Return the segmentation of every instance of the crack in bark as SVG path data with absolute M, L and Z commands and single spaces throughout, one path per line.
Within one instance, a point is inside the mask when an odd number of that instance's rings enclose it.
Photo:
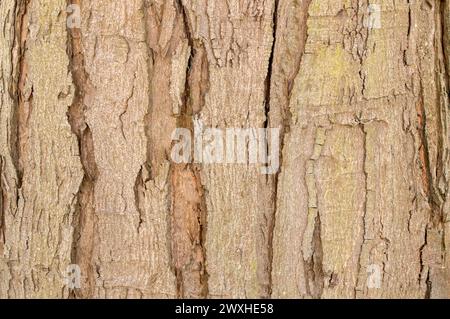
M 424 105 L 423 88 L 421 84 L 420 89 L 420 94 L 418 103 L 416 104 L 417 118 L 418 130 L 420 146 L 419 147 L 419 157 L 421 165 L 422 173 L 421 177 L 424 191 L 428 200 L 432 205 L 432 198 L 431 194 L 433 193 L 432 186 L 432 178 L 430 165 L 429 152 L 426 130 L 426 113 Z
M 145 183 L 146 181 L 144 179 L 143 170 L 146 169 L 145 166 L 141 166 L 141 169 L 140 169 L 135 181 L 134 190 L 134 194 L 135 206 L 137 211 L 139 215 L 139 220 L 137 228 L 137 232 L 140 233 L 142 224 L 144 223 L 144 220 L 145 212 L 141 206 L 140 201 L 140 193 L 144 188 L 145 190 Z
M 314 228 L 312 240 L 312 255 L 309 259 L 305 261 L 305 270 L 306 282 L 308 283 L 307 290 L 310 296 L 316 299 L 320 299 L 323 293 L 324 285 L 323 257 L 323 252 L 321 234 L 321 226 L 320 215 L 318 211 L 314 223 Z
M 419 250 L 419 259 L 420 269 L 418 279 L 418 283 L 421 284 L 422 282 L 424 269 L 425 269 L 424 255 L 424 251 L 428 243 L 428 226 L 427 224 L 425 231 L 424 237 L 424 241 Z M 432 284 L 430 280 L 430 271 L 428 268 L 427 273 L 427 277 L 425 282 L 427 287 L 425 294 L 425 299 L 429 299 L 431 294 Z
M 95 218 L 95 207 L 94 198 L 95 184 L 98 177 L 98 171 L 95 159 L 95 155 L 94 144 L 91 131 L 86 122 L 85 113 L 86 108 L 84 101 L 87 92 L 91 89 L 88 75 L 85 70 L 85 62 L 82 44 L 82 35 L 80 29 L 67 27 L 68 45 L 69 68 L 72 75 L 74 87 L 75 87 L 74 98 L 67 115 L 73 133 L 77 137 L 80 157 L 84 173 L 83 179 L 77 194 L 77 204 L 73 222 L 74 228 L 71 257 L 72 263 L 80 266 L 82 273 L 82 290 L 76 290 L 72 291 L 71 297 L 76 298 L 88 298 L 93 296 L 95 283 L 94 279 L 95 273 L 93 261 L 94 234 L 96 229 Z M 68 4 L 81 6 L 81 0 L 68 0 Z
M 271 53 L 269 60 L 269 67 L 266 79 L 265 104 L 265 113 L 266 119 L 264 123 L 264 128 L 281 126 L 280 139 L 280 170 L 272 177 L 266 178 L 266 183 L 272 186 L 273 190 L 272 211 L 270 216 L 266 216 L 267 223 L 268 245 L 268 254 L 269 262 L 268 269 L 269 285 L 267 293 L 268 297 L 272 296 L 273 246 L 273 236 L 276 220 L 279 180 L 280 175 L 283 165 L 283 153 L 285 146 L 285 140 L 286 136 L 290 131 L 292 115 L 290 111 L 290 102 L 292 94 L 294 81 L 299 74 L 302 61 L 308 36 L 307 23 L 309 15 L 309 8 L 312 0 L 302 0 L 297 9 L 300 15 L 298 29 L 299 36 L 298 43 L 298 51 L 291 70 L 283 70 L 282 66 L 276 65 L 281 61 L 278 59 L 285 59 L 283 50 L 289 49 L 289 43 L 279 42 L 282 37 L 284 30 L 279 26 L 278 21 L 280 12 L 281 0 L 276 0 L 275 3 L 273 17 L 273 43 Z M 281 89 L 274 85 L 281 76 Z M 276 101 L 278 105 L 274 105 Z
M 449 54 L 448 34 L 449 20 L 448 16 L 449 10 L 449 4 L 447 0 L 442 0 L 433 7 L 435 10 L 436 27 L 435 46 L 436 54 L 435 66 L 438 71 L 435 74 L 437 88 L 436 92 L 437 96 L 437 113 L 436 111 L 438 137 L 436 142 L 437 148 L 435 174 L 435 181 L 433 178 L 431 163 L 430 159 L 427 123 L 422 81 L 420 83 L 420 97 L 418 111 L 419 136 L 421 144 L 419 151 L 422 165 L 422 180 L 425 180 L 424 187 L 428 186 L 426 193 L 431 210 L 430 220 L 426 227 L 424 242 L 420 249 L 420 265 L 421 269 L 419 279 L 421 280 L 425 266 L 426 266 L 423 257 L 424 250 L 428 243 L 428 229 L 436 230 L 441 235 L 441 256 L 443 264 L 446 265 L 446 229 L 445 225 L 446 215 L 444 210 L 444 206 L 447 199 L 449 189 L 445 174 L 447 166 L 445 155 L 446 142 L 444 140 L 447 134 L 446 119 L 446 112 L 445 108 L 449 106 L 449 96 L 448 92 L 449 84 L 449 62 L 448 58 Z M 432 296 L 433 284 L 435 273 L 432 266 L 428 266 L 427 275 L 425 282 L 426 286 L 425 298 L 429 300 Z M 441 185 L 442 181 L 447 185 L 442 188 Z
M 367 132 L 364 124 L 360 122 L 358 126 L 359 126 L 363 135 L 363 161 L 364 185 L 365 193 L 363 208 L 363 215 L 361 219 L 362 236 L 361 237 L 359 247 L 360 250 L 358 256 L 357 263 L 356 278 L 357 278 L 354 291 L 354 297 L 356 300 L 359 284 L 360 274 L 362 266 L 361 263 L 364 246 L 366 239 L 366 220 L 367 216 L 368 194 L 369 189 L 368 184 L 368 179 L 369 177 L 367 169 Z
M 303 234 L 302 254 L 303 258 L 306 287 L 307 294 L 313 298 L 320 299 L 323 293 L 324 287 L 323 254 L 320 213 L 318 199 L 318 189 L 316 181 L 315 171 L 317 162 L 321 156 L 326 140 L 327 130 L 323 127 L 317 127 L 315 141 L 312 155 L 306 164 L 306 169 L 305 180 L 308 196 L 308 212 L 306 228 Z
M 263 258 L 266 266 L 263 271 L 261 282 L 261 296 L 269 299 L 272 294 L 272 281 L 273 247 L 273 238 L 275 222 L 276 207 L 278 171 L 277 176 L 269 175 L 262 176 L 259 182 L 263 189 L 264 188 L 271 187 L 273 190 L 270 195 L 270 202 L 273 206 L 270 211 L 264 214 L 262 229 L 262 238 L 267 244 L 267 253 Z M 273 40 L 268 63 L 268 70 L 265 81 L 264 113 L 265 119 L 263 126 L 267 130 L 270 125 L 270 114 L 271 88 L 274 63 L 278 14 L 279 0 L 275 0 L 273 12 L 272 34 Z M 269 154 L 269 143 L 266 144 L 266 154 Z

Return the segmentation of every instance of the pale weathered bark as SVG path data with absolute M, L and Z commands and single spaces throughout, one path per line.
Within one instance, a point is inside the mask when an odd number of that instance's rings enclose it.
M 449 134 L 450 2 L 442 0 L 200 0 L 0 0 L 0 275 L 0 298 L 450 298 L 449 216 L 450 210 Z M 216 128 L 281 128 L 280 171 L 273 175 L 262 175 L 258 165 L 193 163 L 176 165 L 171 159 L 172 133 L 177 127 L 192 130 L 198 125 Z M 80 289 L 69 289 L 63 279 L 68 266 L 79 265 L 82 277 Z M 370 4 L 378 4 L 381 9 L 381 28 L 367 27 Z M 81 7 L 81 26 L 67 26 L 69 4 Z M 381 286 L 374 288 L 367 284 L 373 264 L 381 268 Z

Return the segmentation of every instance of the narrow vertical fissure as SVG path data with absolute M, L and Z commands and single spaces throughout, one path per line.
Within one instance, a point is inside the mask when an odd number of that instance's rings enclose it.
M 364 193 L 363 212 L 360 225 L 361 229 L 361 237 L 359 241 L 359 249 L 356 268 L 356 281 L 354 291 L 354 299 L 358 298 L 358 287 L 360 287 L 360 277 L 362 266 L 362 259 L 363 251 L 366 240 L 366 221 L 367 215 L 368 197 L 369 187 L 368 183 L 369 177 L 367 167 L 368 166 L 367 159 L 367 132 L 364 124 L 359 122 L 359 127 L 362 133 L 363 139 L 363 149 L 362 168 L 364 176 Z
M 309 15 L 309 8 L 312 0 L 303 0 L 297 3 L 300 13 L 296 30 L 299 35 L 299 39 L 297 56 L 291 70 L 285 73 L 279 63 L 280 59 L 284 59 L 283 45 L 287 47 L 291 44 L 280 42 L 284 38 L 282 33 L 285 32 L 278 23 L 280 11 L 280 0 L 275 1 L 273 16 L 273 41 L 266 80 L 265 97 L 265 113 L 266 119 L 264 123 L 265 128 L 280 125 L 280 169 L 270 180 L 266 180 L 267 184 L 272 185 L 273 193 L 272 208 L 271 215 L 266 217 L 267 222 L 268 246 L 268 256 L 269 260 L 268 271 L 269 272 L 268 279 L 269 285 L 267 293 L 269 298 L 272 296 L 273 284 L 273 239 L 275 226 L 278 201 L 278 195 L 280 174 L 283 168 L 283 158 L 286 135 L 290 132 L 291 122 L 290 102 L 295 79 L 300 71 L 302 61 L 308 36 L 308 32 L 307 23 Z M 281 99 L 279 106 L 273 104 L 274 96 L 278 94 L 285 97 Z M 275 73 L 281 73 L 283 78 L 281 80 L 274 77 Z M 273 85 L 276 80 L 282 84 L 281 87 Z
M 448 0 L 443 0 L 436 3 L 435 14 L 436 21 L 435 50 L 435 68 L 438 70 L 435 73 L 437 105 L 436 106 L 437 140 L 435 159 L 436 166 L 433 172 L 430 157 L 434 155 L 429 153 L 429 137 L 427 126 L 427 122 L 424 97 L 423 96 L 423 87 L 421 87 L 420 104 L 421 108 L 418 112 L 419 132 L 422 146 L 420 150 L 423 154 L 419 153 L 422 161 L 422 167 L 425 160 L 426 173 L 423 171 L 423 176 L 427 175 L 428 183 L 428 189 L 426 193 L 431 210 L 430 220 L 425 231 L 425 236 L 424 243 L 420 251 L 420 263 L 421 267 L 420 278 L 424 277 L 424 273 L 425 265 L 423 257 L 423 252 L 428 240 L 428 228 L 437 231 L 440 235 L 441 263 L 446 266 L 446 229 L 445 225 L 446 221 L 446 214 L 444 207 L 448 194 L 448 183 L 445 172 L 448 167 L 446 155 L 446 149 L 448 142 L 448 131 L 447 114 L 449 106 L 449 48 L 448 43 L 449 21 L 449 4 Z M 431 299 L 433 292 L 433 280 L 437 280 L 439 285 L 440 276 L 436 274 L 438 270 L 434 271 L 432 267 L 427 269 L 425 282 L 426 286 L 425 299 Z
M 93 268 L 93 255 L 95 224 L 95 208 L 94 197 L 95 183 L 98 176 L 98 172 L 94 152 L 94 145 L 91 130 L 86 122 L 85 113 L 86 108 L 84 101 L 86 94 L 89 89 L 89 80 L 85 68 L 81 29 L 67 27 L 68 39 L 68 48 L 69 66 L 72 76 L 75 89 L 73 102 L 68 111 L 68 120 L 71 126 L 73 134 L 78 138 L 79 152 L 84 173 L 83 179 L 77 194 L 77 204 L 73 224 L 74 228 L 71 257 L 72 264 L 76 264 L 80 267 L 82 274 L 82 285 L 81 289 L 72 291 L 71 298 L 89 298 L 93 296 L 95 272 Z M 67 5 L 76 5 L 81 6 L 81 0 L 69 0 Z
M 430 277 L 430 273 L 429 271 L 427 272 L 426 285 L 427 289 L 426 287 L 425 299 L 431 299 L 432 285 L 432 283 Z
M 425 267 L 424 256 L 424 251 L 426 247 L 428 244 L 428 228 L 425 229 L 424 237 L 424 241 L 419 250 L 419 259 L 420 269 L 418 279 L 418 283 L 421 284 L 423 280 Z M 426 299 L 430 299 L 432 287 L 432 283 L 430 277 L 430 270 L 428 269 L 427 268 L 425 281 L 426 287 L 424 298 Z
M 306 227 L 303 233 L 303 249 L 302 253 L 306 286 L 305 288 L 306 292 L 310 297 L 318 299 L 322 297 L 324 288 L 323 254 L 322 237 L 322 226 L 320 216 L 318 187 L 316 174 L 317 162 L 322 155 L 323 148 L 326 142 L 327 130 L 323 127 L 318 126 L 316 130 L 316 136 L 312 155 L 306 164 L 305 184 L 308 195 L 308 213 Z
M 273 191 L 271 195 L 270 204 L 274 206 L 272 208 L 264 217 L 264 223 L 261 227 L 267 228 L 262 232 L 267 235 L 264 239 L 267 243 L 267 254 L 264 256 L 266 265 L 264 269 L 264 276 L 266 277 L 262 283 L 262 287 L 261 296 L 269 298 L 272 294 L 272 281 L 273 247 L 273 235 L 274 231 L 276 207 L 277 193 L 277 181 L 279 172 L 277 172 L 275 176 L 264 175 L 263 187 L 272 187 Z M 273 11 L 272 34 L 273 41 L 268 63 L 268 69 L 265 81 L 265 93 L 264 110 L 265 120 L 262 126 L 267 130 L 270 126 L 270 109 L 272 76 L 275 52 L 277 23 L 278 17 L 278 12 L 279 0 L 275 0 L 274 8 Z M 280 139 L 281 145 L 280 164 L 281 162 L 283 143 L 282 145 L 284 133 L 283 131 Z M 267 143 L 266 154 L 270 154 L 269 149 L 269 143 Z
M 272 35 L 273 41 L 268 63 L 268 70 L 265 82 L 265 117 L 264 128 L 268 128 L 270 120 L 270 109 L 271 91 L 273 68 L 275 52 L 276 42 L 276 33 L 277 29 L 278 13 L 279 0 L 275 0 L 273 16 L 272 29 Z

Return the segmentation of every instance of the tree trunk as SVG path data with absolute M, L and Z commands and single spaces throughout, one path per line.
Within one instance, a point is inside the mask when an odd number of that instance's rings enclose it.
M 68 0 L 0 0 L 0 298 L 450 298 L 449 216 L 450 210 L 449 70 L 450 66 L 450 2 L 446 0 L 265 0 Z M 172 157 L 174 130 L 182 127 L 194 133 L 199 126 L 225 131 L 231 128 L 280 128 L 280 136 L 267 147 L 280 144 L 279 169 L 275 174 L 262 174 L 259 165 L 234 163 L 176 162 Z M 81 277 L 76 288 L 67 283 L 67 269 L 77 269 Z

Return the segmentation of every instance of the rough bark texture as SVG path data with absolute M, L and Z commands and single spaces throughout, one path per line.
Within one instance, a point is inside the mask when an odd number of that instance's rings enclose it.
M 450 0 L 119 0 L 0 0 L 0 298 L 439 298 L 450 298 L 450 138 L 449 134 Z M 203 164 L 175 164 L 170 157 L 174 128 L 193 129 L 199 125 L 216 128 L 281 128 L 280 171 L 274 175 L 262 175 L 257 165 Z M 80 289 L 69 289 L 63 280 L 68 265 L 77 264 L 82 273 Z M 81 6 L 81 27 L 67 27 L 68 5 Z M 371 3 L 381 7 L 381 28 L 366 27 Z M 381 265 L 381 287 L 374 288 L 367 285 L 370 265 Z

